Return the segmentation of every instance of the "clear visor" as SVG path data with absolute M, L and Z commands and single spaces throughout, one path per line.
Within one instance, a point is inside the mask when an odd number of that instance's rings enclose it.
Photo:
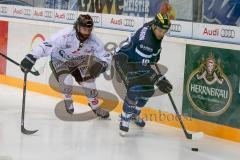
M 163 34 L 167 33 L 168 29 L 164 29 L 157 26 L 156 27 L 156 28 L 158 31 L 163 33 Z

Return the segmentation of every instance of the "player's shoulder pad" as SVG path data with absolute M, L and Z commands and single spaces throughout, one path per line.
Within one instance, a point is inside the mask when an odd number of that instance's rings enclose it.
M 89 39 L 91 42 L 92 43 L 93 43 L 96 48 L 103 47 L 104 45 L 102 41 L 93 33 L 91 33 L 91 37 L 90 35 Z
M 51 39 L 54 40 L 61 39 L 65 39 L 71 37 L 73 37 L 75 33 L 75 32 L 74 28 L 70 27 L 69 27 L 62 29 L 57 32 L 53 35 Z

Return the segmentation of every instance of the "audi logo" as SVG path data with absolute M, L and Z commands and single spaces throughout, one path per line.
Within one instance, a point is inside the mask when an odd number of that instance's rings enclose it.
M 52 18 L 53 16 L 53 12 L 51 11 L 45 11 L 44 13 L 44 17 L 48 18 Z
M 123 19 L 123 26 L 132 27 L 136 26 L 135 25 L 135 23 L 134 19 Z
M 172 24 L 170 28 L 170 31 L 173 32 L 181 32 L 182 30 L 182 26 L 179 24 Z
M 98 16 L 91 16 L 93 20 L 94 23 L 100 23 L 100 17 Z
M 24 15 L 26 15 L 30 16 L 31 14 L 31 10 L 29 9 L 24 9 Z
M 0 13 L 7 13 L 7 7 L 1 7 L 0 9 Z
M 76 18 L 74 13 L 67 13 L 66 15 L 66 19 L 69 20 L 75 20 L 75 18 Z
M 235 38 L 235 31 L 231 29 L 221 29 L 221 34 L 220 32 L 221 37 L 226 38 Z

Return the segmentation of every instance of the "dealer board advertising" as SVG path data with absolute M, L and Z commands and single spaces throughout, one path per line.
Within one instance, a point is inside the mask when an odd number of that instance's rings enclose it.
M 190 45 L 187 45 L 186 51 L 185 64 L 184 84 L 183 101 L 183 113 L 185 114 L 191 112 L 192 117 L 195 118 L 212 122 L 219 124 L 226 125 L 231 127 L 240 128 L 240 70 L 240 51 L 224 49 L 207 47 Z

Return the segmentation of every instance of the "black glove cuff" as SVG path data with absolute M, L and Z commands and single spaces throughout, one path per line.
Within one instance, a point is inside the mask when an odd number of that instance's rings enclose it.
M 32 54 L 27 54 L 25 58 L 31 62 L 32 64 L 36 64 L 35 63 L 37 59 L 35 58 L 34 57 Z

